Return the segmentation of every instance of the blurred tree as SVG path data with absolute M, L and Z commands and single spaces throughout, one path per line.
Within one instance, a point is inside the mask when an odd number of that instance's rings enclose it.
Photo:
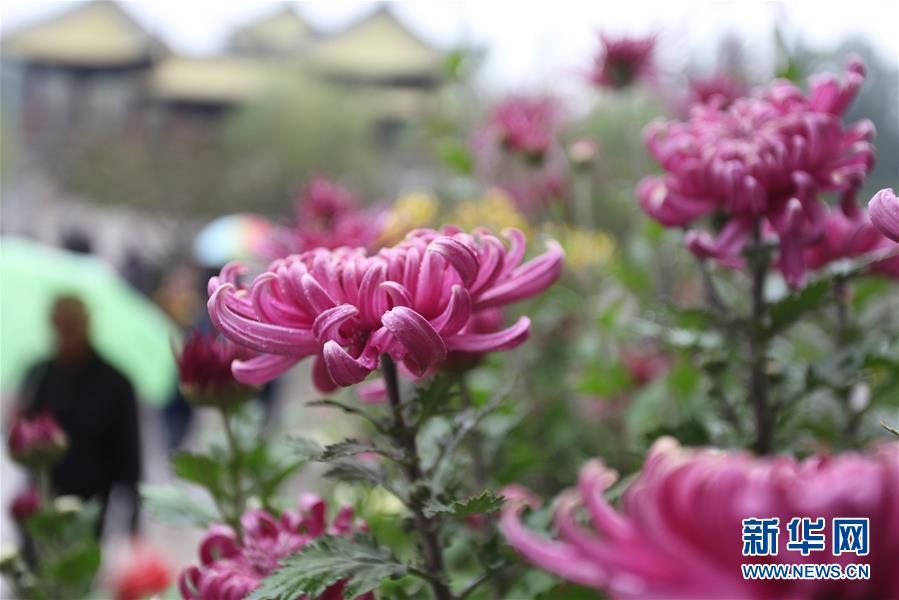
M 283 199 L 308 177 L 317 173 L 326 173 L 338 177 L 350 176 L 355 186 L 371 189 L 378 174 L 383 172 L 385 155 L 381 151 L 375 152 L 375 120 L 364 94 L 303 78 L 292 78 L 280 81 L 264 96 L 246 106 L 227 123 L 224 140 L 241 169 L 240 178 L 248 203 L 253 204 L 261 197 L 274 197 Z
M 165 214 L 209 216 L 241 211 L 280 215 L 289 204 L 296 187 L 312 173 L 325 172 L 340 178 L 351 173 L 354 184 L 364 189 L 373 187 L 375 178 L 384 171 L 385 154 L 373 152 L 374 121 L 361 95 L 342 92 L 329 85 L 296 77 L 285 77 L 256 99 L 223 114 L 207 116 L 205 127 L 183 127 L 181 122 L 167 131 L 150 121 L 146 129 L 124 136 L 101 135 L 86 139 L 82 137 L 60 144 L 50 168 L 67 189 L 96 201 L 131 206 Z M 375 157 L 382 168 L 375 170 Z

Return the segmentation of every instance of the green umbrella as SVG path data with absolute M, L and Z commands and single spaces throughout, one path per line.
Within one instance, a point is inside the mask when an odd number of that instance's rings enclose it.
M 1 238 L 0 243 L 0 387 L 5 392 L 14 392 L 21 384 L 24 376 L 30 366 L 51 353 L 53 341 L 49 320 L 49 312 L 56 297 L 63 294 L 76 295 L 84 301 L 90 315 L 90 333 L 93 346 L 107 360 L 128 376 L 140 398 L 156 405 L 166 403 L 176 382 L 176 368 L 172 354 L 171 338 L 176 328 L 159 308 L 136 291 L 109 266 L 96 258 L 55 249 L 17 238 Z

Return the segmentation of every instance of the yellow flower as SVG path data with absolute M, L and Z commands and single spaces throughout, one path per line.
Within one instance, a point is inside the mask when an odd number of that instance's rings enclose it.
M 457 225 L 467 231 L 480 227 L 486 227 L 496 232 L 508 227 L 520 229 L 529 237 L 529 228 L 526 219 L 517 209 L 511 198 L 504 192 L 498 189 L 490 189 L 481 199 L 464 201 L 458 204 L 456 208 L 447 218 L 447 222 Z
M 386 217 L 383 230 L 378 241 L 378 245 L 391 245 L 401 240 L 411 230 L 432 225 L 437 217 L 439 205 L 435 197 L 425 192 L 414 192 L 399 197 L 394 203 Z
M 543 229 L 546 235 L 555 239 L 563 246 L 566 254 L 565 263 L 567 268 L 579 273 L 604 266 L 615 251 L 615 243 L 612 237 L 603 232 L 590 229 L 564 225 L 548 225 Z

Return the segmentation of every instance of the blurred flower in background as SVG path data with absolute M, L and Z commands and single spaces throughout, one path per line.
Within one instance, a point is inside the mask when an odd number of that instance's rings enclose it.
M 142 542 L 134 542 L 128 554 L 127 559 L 116 567 L 109 586 L 114 595 L 115 600 L 138 600 L 165 592 L 174 579 L 173 570 L 165 556 L 160 552 Z
M 555 101 L 549 98 L 536 98 L 516 96 L 505 99 L 495 106 L 490 117 L 487 128 L 503 148 L 511 152 L 519 153 L 529 160 L 537 162 L 541 161 L 554 142 L 555 131 L 558 123 L 559 109 Z
M 606 265 L 613 255 L 616 247 L 614 239 L 604 232 L 598 230 L 563 224 L 547 224 L 542 229 L 543 234 L 558 241 L 566 253 L 566 266 L 572 271 L 580 274 L 589 273 Z
M 399 196 L 386 212 L 383 222 L 383 228 L 378 240 L 378 246 L 387 246 L 395 244 L 404 238 L 406 234 L 415 229 L 432 226 L 435 224 L 439 209 L 439 202 L 437 198 L 427 192 L 414 192 Z
M 715 258 L 725 266 L 738 267 L 744 264 L 742 252 L 761 222 L 765 233 L 779 240 L 779 264 L 789 285 L 796 287 L 805 283 L 805 251 L 821 236 L 826 212 L 820 193 L 837 192 L 843 212 L 852 217 L 860 211 L 855 197 L 874 161 L 873 125 L 867 120 L 845 127 L 841 118 L 862 84 L 864 68 L 856 61 L 851 61 L 842 81 L 827 75 L 813 77 L 808 95 L 787 81 L 778 81 L 723 109 L 714 105 L 697 105 L 686 122 L 658 121 L 647 126 L 644 134 L 648 151 L 668 173 L 665 177 L 651 176 L 642 180 L 636 190 L 643 210 L 667 227 L 687 227 L 703 216 L 721 211 L 728 219 L 717 234 L 695 228 L 687 233 L 686 245 L 697 256 Z
M 254 393 L 255 389 L 236 380 L 231 370 L 232 361 L 251 358 L 254 353 L 237 345 L 213 331 L 205 332 L 195 330 L 190 333 L 176 358 L 180 377 L 180 388 L 186 399 L 192 404 L 228 407 L 247 399 Z
M 729 107 L 735 100 L 746 95 L 748 90 L 746 84 L 740 79 L 725 73 L 719 73 L 703 77 L 699 76 L 689 77 L 688 105 L 701 104 L 713 104 L 723 109 Z
M 655 75 L 654 54 L 657 40 L 655 35 L 642 37 L 616 36 L 603 32 L 599 34 L 601 48 L 594 61 L 593 70 L 591 74 L 591 81 L 599 87 L 619 90 L 629 87 L 637 82 L 650 80 Z
M 888 239 L 871 223 L 865 210 L 854 216 L 846 216 L 842 211 L 830 209 L 825 217 L 822 236 L 819 241 L 808 248 L 805 259 L 810 270 L 818 270 L 835 261 L 846 258 L 857 258 L 871 253 L 895 248 L 895 244 Z M 873 273 L 878 273 L 899 279 L 899 256 L 875 262 L 870 268 Z
M 66 435 L 50 413 L 46 412 L 32 417 L 24 416 L 17 418 L 11 427 L 8 439 L 8 448 L 10 456 L 13 460 L 30 468 L 47 468 L 57 462 L 64 454 L 68 445 Z
M 23 489 L 14 496 L 10 508 L 10 513 L 14 520 L 19 523 L 23 523 L 33 514 L 39 511 L 41 507 L 41 500 L 37 487 L 30 486 Z
M 506 228 L 513 228 L 521 230 L 526 237 L 530 237 L 528 222 L 524 216 L 518 210 L 510 196 L 502 190 L 495 188 L 490 188 L 480 199 L 466 200 L 458 203 L 450 214 L 446 217 L 446 221 L 463 229 L 469 231 L 482 227 L 495 231 L 501 231 Z
M 294 223 L 291 227 L 277 227 L 269 239 L 266 254 L 275 258 L 318 248 L 335 248 L 343 246 L 369 248 L 382 232 L 383 222 L 383 211 L 376 209 L 363 209 L 357 199 L 349 190 L 338 183 L 320 176 L 315 176 L 309 180 L 296 203 Z

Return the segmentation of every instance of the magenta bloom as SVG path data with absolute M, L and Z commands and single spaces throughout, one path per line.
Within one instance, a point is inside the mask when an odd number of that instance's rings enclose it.
M 808 267 L 813 270 L 821 269 L 830 263 L 841 259 L 859 257 L 874 252 L 888 250 L 896 247 L 870 221 L 864 210 L 854 217 L 849 217 L 837 210 L 830 210 L 824 220 L 824 232 L 819 241 L 807 249 L 805 260 Z M 872 272 L 899 279 L 899 255 L 874 263 L 871 267 Z
M 358 201 L 346 188 L 326 178 L 318 176 L 309 180 L 296 204 L 295 224 L 291 227 L 278 227 L 266 245 L 266 253 L 271 257 L 276 258 L 317 248 L 333 249 L 343 246 L 368 248 L 376 239 L 383 229 L 383 219 L 379 211 L 363 210 Z
M 263 579 L 279 567 L 280 560 L 287 556 L 301 552 L 303 547 L 312 540 L 324 534 L 347 535 L 366 530 L 365 523 L 354 523 L 352 508 L 343 506 L 329 527 L 326 518 L 327 504 L 319 497 L 309 494 L 301 497 L 299 511 L 286 511 L 279 520 L 263 510 L 250 510 L 241 517 L 243 538 L 240 542 L 231 527 L 219 524 L 211 526 L 199 547 L 200 565 L 187 567 L 180 573 L 179 586 L 183 600 L 241 600 L 258 587 Z M 341 580 L 320 595 L 319 600 L 339 600 L 343 598 L 342 589 L 345 584 Z M 370 593 L 360 597 L 373 600 L 374 596 Z
M 899 551 L 899 443 L 883 444 L 870 454 L 849 453 L 832 457 L 817 456 L 800 461 L 789 458 L 757 458 L 745 453 L 683 449 L 670 437 L 656 441 L 637 480 L 626 491 L 617 510 L 603 496 L 618 476 L 597 459 L 583 466 L 577 487 L 560 495 L 554 517 L 559 539 L 552 541 L 529 531 L 519 518 L 528 500 L 516 500 L 515 489 L 503 492 L 511 500 L 503 510 L 501 525 L 508 542 L 529 561 L 565 579 L 607 591 L 615 598 L 891 598 L 899 596 L 899 574 L 893 566 Z M 747 563 L 869 563 L 871 580 L 768 580 L 744 581 L 740 565 Z M 777 556 L 749 557 L 742 556 L 742 522 L 745 518 L 780 518 L 780 544 Z M 832 555 L 831 523 L 834 518 L 870 518 L 870 554 L 861 557 L 850 554 Z M 797 551 L 786 551 L 787 525 L 793 517 L 825 518 L 825 551 L 813 551 L 807 558 Z
M 592 82 L 599 87 L 614 89 L 622 89 L 628 87 L 639 80 L 650 79 L 654 73 L 653 55 L 657 39 L 654 35 L 643 37 L 613 37 L 604 33 L 600 33 L 601 50 L 595 61 L 591 78 Z
M 622 363 L 636 386 L 641 387 L 646 385 L 664 374 L 671 367 L 671 357 L 653 348 L 634 348 L 622 352 Z
M 726 108 L 739 98 L 745 95 L 747 91 L 746 85 L 740 80 L 724 73 L 704 77 L 690 77 L 689 82 L 689 104 L 711 104 L 720 108 Z
M 29 468 L 37 468 L 53 466 L 63 455 L 67 447 L 67 437 L 53 416 L 48 411 L 32 417 L 22 416 L 15 421 L 10 430 L 8 441 L 8 449 L 12 459 Z
M 253 392 L 252 388 L 237 381 L 231 371 L 231 365 L 234 360 L 249 359 L 254 353 L 237 345 L 213 332 L 204 333 L 196 330 L 190 334 L 176 359 L 179 370 L 181 390 L 185 397 L 194 404 L 222 406 L 247 399 Z
M 899 244 L 899 199 L 891 188 L 885 188 L 877 193 L 871 200 L 868 207 L 869 216 L 875 227 L 885 236 L 895 242 Z
M 40 510 L 41 504 L 41 500 L 38 491 L 35 487 L 28 487 L 23 489 L 15 495 L 10 505 L 10 513 L 15 521 L 19 523 L 23 523 L 32 515 Z
M 498 104 L 493 110 L 488 127 L 504 147 L 538 161 L 546 154 L 553 142 L 558 116 L 558 109 L 554 101 L 546 98 L 511 97 Z
M 666 176 L 645 178 L 638 186 L 637 195 L 643 210 L 667 227 L 691 227 L 699 218 L 716 213 L 727 218 L 717 235 L 699 229 L 688 232 L 687 245 L 696 255 L 715 258 L 727 266 L 738 267 L 743 265 L 742 252 L 757 221 L 764 234 L 778 240 L 784 273 L 790 286 L 802 285 L 805 275 L 804 251 L 821 237 L 826 210 L 819 196 L 823 191 L 840 194 L 842 210 L 851 217 L 859 213 L 856 194 L 874 161 L 873 126 L 868 120 L 844 128 L 841 117 L 863 82 L 863 67 L 852 62 L 842 82 L 831 76 L 813 77 L 808 96 L 792 84 L 781 80 L 724 108 L 708 104 L 695 106 L 687 122 L 657 122 L 648 126 L 645 134 L 648 150 L 667 172 Z
M 560 276 L 564 254 L 558 244 L 550 240 L 548 252 L 522 265 L 526 243 L 523 233 L 512 228 L 503 232 L 511 244 L 508 248 L 486 229 L 471 235 L 449 226 L 441 232 L 428 229 L 415 230 L 397 245 L 367 257 L 361 249 L 316 250 L 275 261 L 247 287 L 236 283 L 242 267 L 231 263 L 209 282 L 209 313 L 218 330 L 235 342 L 262 354 L 257 357 L 233 362 L 232 371 L 238 380 L 252 385 L 273 379 L 305 357 L 314 356 L 313 381 L 322 392 L 359 383 L 378 367 L 380 355 L 386 353 L 417 377 L 443 362 L 451 351 L 484 352 L 511 349 L 529 336 L 530 320 L 523 316 L 511 327 L 490 333 L 472 332 L 471 318 L 481 310 L 507 305 L 543 292 Z

